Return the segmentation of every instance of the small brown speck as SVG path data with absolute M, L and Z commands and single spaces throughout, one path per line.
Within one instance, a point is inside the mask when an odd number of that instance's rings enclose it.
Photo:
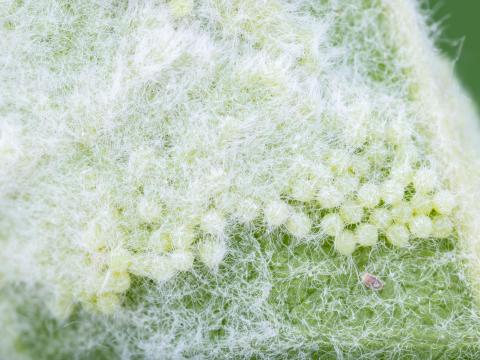
M 368 288 L 372 290 L 377 290 L 375 291 L 381 290 L 384 286 L 383 282 L 380 279 L 373 275 L 368 273 L 364 273 L 362 276 L 362 281 L 364 285 Z

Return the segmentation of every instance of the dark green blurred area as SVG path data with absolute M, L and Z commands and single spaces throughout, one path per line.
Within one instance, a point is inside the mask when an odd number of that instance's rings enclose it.
M 477 107 L 480 108 L 480 0 L 427 0 L 429 8 L 433 11 L 433 20 L 437 22 L 440 26 L 441 34 L 438 45 L 451 59 L 455 60 L 455 68 L 457 73 L 465 88 L 477 103 Z

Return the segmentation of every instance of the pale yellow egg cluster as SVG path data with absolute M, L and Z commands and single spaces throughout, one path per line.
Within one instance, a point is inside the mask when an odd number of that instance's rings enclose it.
M 66 318 L 73 309 L 75 302 L 80 302 L 93 311 L 110 314 L 116 311 L 122 302 L 121 298 L 131 286 L 132 276 L 148 278 L 156 282 L 163 282 L 169 280 L 179 272 L 192 270 L 195 257 L 211 270 L 215 270 L 223 260 L 227 250 L 223 234 L 225 221 L 217 212 L 211 211 L 202 218 L 199 227 L 203 238 L 195 243 L 195 233 L 191 226 L 162 226 L 151 233 L 146 242 L 146 248 L 136 248 L 131 246 L 127 249 L 121 245 L 110 247 L 113 228 L 106 233 L 98 223 L 90 226 L 82 239 L 82 246 L 83 250 L 80 256 L 82 271 L 74 283 L 61 283 L 57 288 L 56 300 L 52 307 L 52 311 L 60 318 Z
M 374 246 L 382 236 L 394 246 L 403 247 L 408 245 L 411 239 L 444 238 L 450 236 L 454 230 L 454 223 L 452 215 L 456 205 L 454 195 L 440 183 L 435 172 L 427 167 L 420 167 L 416 169 L 409 169 L 407 173 L 393 173 L 384 181 L 369 181 L 357 175 L 354 170 L 349 168 L 347 177 L 333 174 L 327 184 L 318 179 L 302 180 L 295 183 L 302 183 L 310 196 L 307 199 L 299 187 L 293 187 L 290 195 L 295 201 L 312 203 L 315 208 L 329 211 L 321 220 L 317 227 L 321 231 L 312 230 L 312 222 L 307 215 L 288 205 L 286 201 L 273 201 L 265 207 L 264 214 L 266 223 L 273 228 L 284 224 L 287 231 L 296 238 L 315 237 L 316 232 L 334 238 L 334 248 L 343 255 L 351 255 L 357 246 Z M 341 186 L 347 178 L 349 186 Z
M 278 229 L 286 231 L 299 241 L 325 241 L 333 237 L 334 250 L 343 255 L 351 255 L 358 246 L 367 247 L 375 246 L 381 238 L 396 247 L 406 247 L 411 239 L 445 238 L 451 235 L 454 230 L 454 223 L 451 216 L 456 204 L 453 194 L 442 185 L 433 169 L 421 165 L 416 169 L 404 167 L 401 172 L 390 171 L 390 175 L 379 181 L 370 179 L 350 165 L 340 168 L 325 161 L 311 167 L 309 176 L 286 181 L 293 184 L 283 195 L 262 204 L 259 200 L 247 197 L 237 201 L 231 214 L 227 214 L 218 209 L 210 209 L 189 224 L 163 224 L 152 230 L 146 242 L 146 247 L 132 247 L 128 250 L 121 246 L 110 248 L 103 235 L 105 228 L 98 224 L 91 224 L 81 241 L 86 248 L 84 260 L 92 271 L 84 285 L 79 291 L 81 301 L 102 312 L 109 313 L 114 311 L 122 301 L 118 298 L 129 289 L 132 275 L 144 277 L 160 282 L 168 280 L 179 272 L 192 270 L 195 257 L 211 270 L 220 265 L 227 251 L 228 225 L 237 222 L 246 226 L 264 226 L 271 230 Z M 154 224 L 161 211 L 141 198 L 137 210 L 142 221 Z M 327 211 L 320 219 L 318 214 Z

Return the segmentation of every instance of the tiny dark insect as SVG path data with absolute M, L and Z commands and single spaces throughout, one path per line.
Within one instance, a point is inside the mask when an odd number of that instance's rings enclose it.
M 364 273 L 362 276 L 362 281 L 364 285 L 368 288 L 372 290 L 381 290 L 384 286 L 383 282 L 380 279 L 373 275 L 368 273 Z

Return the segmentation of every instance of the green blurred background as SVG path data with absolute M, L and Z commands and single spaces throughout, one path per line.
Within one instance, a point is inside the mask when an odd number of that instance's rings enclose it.
M 455 60 L 455 68 L 457 73 L 465 88 L 471 95 L 477 104 L 477 108 L 480 108 L 480 0 L 427 0 L 428 6 L 433 14 L 433 19 L 439 27 L 441 35 L 438 41 L 438 45 L 451 59 Z

